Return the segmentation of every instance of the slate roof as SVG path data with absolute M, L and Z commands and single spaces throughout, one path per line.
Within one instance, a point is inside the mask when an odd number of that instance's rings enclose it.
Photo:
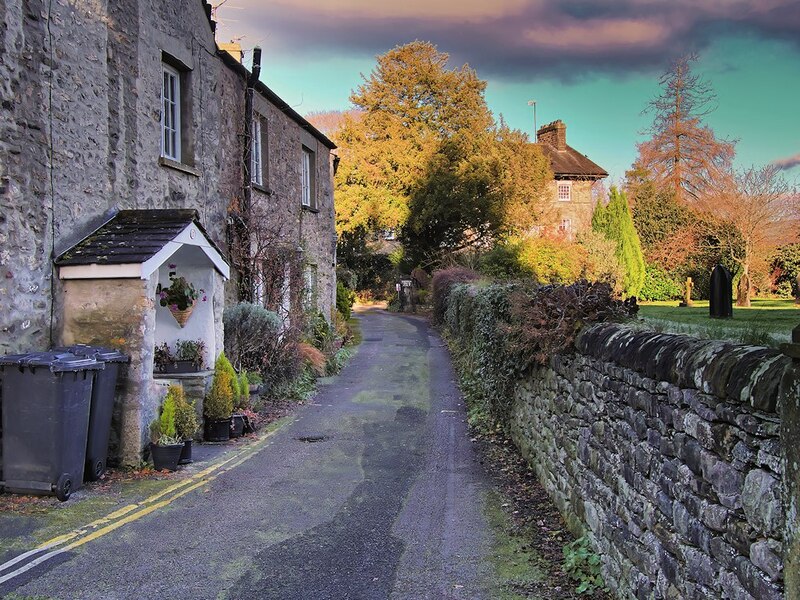
M 608 173 L 604 169 L 570 146 L 566 145 L 566 150 L 560 151 L 548 143 L 540 142 L 536 145 L 538 145 L 546 157 L 550 160 L 551 168 L 556 179 L 599 179 L 607 177 Z
M 160 210 L 122 210 L 111 219 L 94 232 L 56 258 L 54 262 L 57 266 L 100 264 L 119 264 L 142 263 L 152 257 L 177 236 L 188 226 L 193 223 L 199 228 L 209 242 L 220 255 L 224 256 L 199 222 L 198 212 L 193 209 L 162 209 Z

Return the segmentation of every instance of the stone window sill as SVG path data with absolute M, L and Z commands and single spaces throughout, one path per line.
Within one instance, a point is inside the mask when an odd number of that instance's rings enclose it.
M 254 189 L 269 196 L 273 195 L 273 191 L 268 187 L 253 182 L 251 185 L 253 189 Z
M 315 214 L 320 212 L 318 208 L 316 207 L 309 206 L 305 205 L 301 205 L 302 209 L 305 211 L 310 212 Z
M 159 165 L 170 168 L 196 177 L 200 177 L 200 171 L 193 167 L 188 165 L 162 156 L 163 157 L 159 157 Z

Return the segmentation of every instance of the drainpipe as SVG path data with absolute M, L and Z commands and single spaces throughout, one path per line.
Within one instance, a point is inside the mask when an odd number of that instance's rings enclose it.
M 251 244 L 250 227 L 250 216 L 252 200 L 252 148 L 253 102 L 254 88 L 259 79 L 261 68 L 261 47 L 254 47 L 253 52 L 252 71 L 248 79 L 245 97 L 244 125 L 243 178 L 243 198 L 241 203 L 239 219 L 239 249 L 241 254 L 239 292 L 239 301 L 254 302 L 254 290 L 252 270 L 250 259 Z

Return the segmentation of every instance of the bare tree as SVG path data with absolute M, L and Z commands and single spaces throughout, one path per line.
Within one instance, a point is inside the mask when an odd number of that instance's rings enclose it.
M 782 244 L 798 241 L 800 232 L 800 195 L 788 185 L 774 164 L 759 168 L 754 167 L 740 172 L 732 172 L 713 194 L 705 195 L 698 204 L 698 208 L 713 215 L 730 226 L 716 231 L 731 258 L 740 267 L 741 275 L 737 291 L 737 306 L 750 306 L 751 284 L 751 267 L 755 261 L 763 258 L 774 248 Z
M 714 182 L 720 179 L 729 168 L 734 154 L 734 143 L 724 140 L 718 140 L 711 129 L 702 123 L 702 119 L 716 108 L 715 95 L 709 84 L 692 72 L 692 64 L 698 57 L 692 53 L 675 59 L 660 79 L 661 93 L 649 102 L 644 112 L 654 114 L 653 124 L 645 132 L 652 138 L 638 145 L 639 154 L 635 166 L 646 171 L 657 186 L 672 189 L 679 200 L 685 201 L 699 198 Z

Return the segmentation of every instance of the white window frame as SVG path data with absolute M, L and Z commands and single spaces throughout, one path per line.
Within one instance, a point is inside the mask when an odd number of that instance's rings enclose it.
M 572 226 L 571 219 L 562 219 L 561 222 L 561 226 L 560 224 L 559 230 L 566 233 L 570 233 L 572 229 Z
M 181 74 L 174 68 L 162 62 L 162 86 L 161 109 L 161 156 L 176 161 L 181 162 Z M 171 82 L 172 86 L 167 85 Z
M 317 265 L 313 264 L 308 264 L 304 266 L 303 275 L 303 307 L 305 311 L 316 310 L 316 305 L 318 297 L 318 272 Z
M 262 142 L 262 126 L 260 117 L 256 116 L 252 121 L 251 138 L 251 182 L 262 187 L 263 184 L 263 165 Z
M 558 181 L 557 184 L 557 194 L 556 194 L 558 201 L 565 202 L 571 201 L 571 182 L 567 181 Z M 566 197 L 562 197 L 562 189 L 566 189 Z
M 314 179 L 314 151 L 302 145 L 301 162 L 301 206 L 309 208 L 316 208 L 315 200 Z

